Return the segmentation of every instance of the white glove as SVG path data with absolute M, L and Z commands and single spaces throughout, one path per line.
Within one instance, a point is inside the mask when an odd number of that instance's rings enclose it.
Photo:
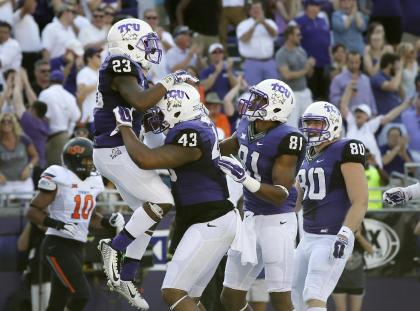
M 235 181 L 243 184 L 243 186 L 247 188 L 250 192 L 255 193 L 260 189 L 261 183 L 250 176 L 246 171 L 241 162 L 231 155 L 230 157 L 225 156 L 221 156 L 218 161 L 218 165 L 221 171 L 232 178 Z
M 412 198 L 410 192 L 405 188 L 400 187 L 396 187 L 388 190 L 383 193 L 383 201 L 388 204 L 393 206 L 405 204 Z
M 199 82 L 199 79 L 196 78 L 184 70 L 178 70 L 166 76 L 157 83 L 159 83 L 163 85 L 166 89 L 168 91 L 172 86 L 185 82 L 191 82 L 195 84 Z
M 124 226 L 125 224 L 125 220 L 123 216 L 120 212 L 114 212 L 109 219 L 109 222 L 112 227 L 114 227 L 119 228 Z
M 336 237 L 336 238 L 332 246 L 331 251 L 329 256 L 329 260 L 332 261 L 336 259 L 345 259 L 345 255 L 346 249 L 348 246 L 350 237 L 354 234 L 353 233 L 350 228 L 346 227 L 347 226 L 342 226 Z
M 59 230 L 65 233 L 71 237 L 72 238 L 74 238 L 76 235 L 78 231 L 78 224 L 76 223 L 65 223 L 62 229 Z
M 117 107 L 113 109 L 114 114 L 116 121 L 116 128 L 111 132 L 110 136 L 113 136 L 119 132 L 119 127 L 122 126 L 132 127 L 132 123 L 133 119 L 132 115 L 134 110 L 134 108 L 129 108 L 121 106 L 117 106 Z

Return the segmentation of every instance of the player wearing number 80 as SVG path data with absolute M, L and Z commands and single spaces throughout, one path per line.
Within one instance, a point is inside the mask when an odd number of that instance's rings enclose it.
M 222 301 L 227 311 L 249 310 L 246 300 L 246 293 L 263 268 L 265 269 L 265 279 L 275 311 L 284 310 L 290 311 L 293 309 L 290 296 L 293 266 L 293 258 L 297 228 L 297 221 L 294 209 L 297 192 L 293 186 L 296 174 L 304 157 L 305 139 L 297 129 L 285 124 L 296 103 L 293 93 L 288 85 L 278 80 L 268 79 L 250 88 L 250 98 L 241 102 L 241 114 L 246 117 L 240 121 L 237 132 L 220 144 L 222 155 L 237 154 L 241 163 L 223 156 L 219 163 L 223 171 L 244 185 L 244 208 L 246 217 L 244 223 L 245 231 L 250 233 L 245 239 L 253 243 L 252 247 L 255 254 L 255 260 L 245 260 L 244 254 L 236 250 L 229 250 L 226 268 Z M 251 238 L 256 236 L 256 241 Z
M 342 124 L 341 114 L 335 106 L 326 102 L 315 102 L 306 109 L 300 121 L 300 129 L 306 137 L 309 145 L 305 159 L 299 171 L 297 178 L 298 197 L 296 205 L 297 210 L 303 207 L 303 220 L 304 235 L 298 246 L 295 257 L 295 266 L 300 268 L 295 270 L 293 280 L 292 299 L 296 311 L 310 310 L 315 311 L 326 310 L 326 302 L 336 285 L 354 245 L 354 232 L 359 228 L 366 212 L 368 200 L 368 188 L 364 171 L 365 157 L 365 147 L 360 141 L 347 139 L 340 139 Z
M 46 237 L 43 243 L 43 252 L 53 271 L 52 277 L 51 294 L 47 311 L 64 310 L 66 306 L 70 310 L 83 310 L 89 298 L 89 285 L 82 270 L 83 258 L 83 246 L 87 239 L 89 225 L 96 227 L 106 227 L 110 229 L 124 226 L 124 217 L 119 213 L 115 213 L 108 219 L 95 212 L 96 197 L 104 188 L 101 176 L 92 171 L 93 167 L 92 153 L 93 145 L 90 140 L 83 138 L 74 138 L 65 145 L 63 151 L 63 166 L 53 165 L 46 169 L 41 176 L 38 186 L 40 191 L 32 201 L 27 216 L 29 220 L 38 225 L 47 227 Z

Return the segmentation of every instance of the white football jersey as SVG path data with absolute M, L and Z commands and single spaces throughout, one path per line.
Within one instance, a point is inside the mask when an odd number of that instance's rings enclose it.
M 54 165 L 47 168 L 42 174 L 39 183 L 39 188 L 51 191 L 54 187 L 53 182 L 56 186 L 57 191 L 55 199 L 49 207 L 49 217 L 67 223 L 77 223 L 79 228 L 75 237 L 71 237 L 63 231 L 52 228 L 48 228 L 46 234 L 54 235 L 66 238 L 74 239 L 83 242 L 87 242 L 88 229 L 92 212 L 95 208 L 97 195 L 104 190 L 104 185 L 101 176 L 95 172 L 89 177 L 82 181 L 78 176 L 68 169 L 58 165 Z

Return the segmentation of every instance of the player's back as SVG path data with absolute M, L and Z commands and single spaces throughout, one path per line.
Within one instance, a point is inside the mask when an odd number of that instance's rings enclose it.
M 217 165 L 217 159 L 220 155 L 216 130 L 212 122 L 205 117 L 179 123 L 169 131 L 164 144 L 174 144 L 186 147 L 196 147 L 201 149 L 202 153 L 202 157 L 198 160 L 177 168 L 171 171 L 172 190 L 175 200 L 176 206 L 187 206 L 210 202 L 224 201 L 229 197 L 225 175 L 220 170 Z
M 148 83 L 141 69 L 140 65 L 135 62 L 125 55 L 109 55 L 102 64 L 99 73 L 99 81 L 97 95 L 97 105 L 94 111 L 94 140 L 95 148 L 110 148 L 124 145 L 121 135 L 118 133 L 112 137 L 110 134 L 115 128 L 116 124 L 113 109 L 118 106 L 132 107 L 124 99 L 118 91 L 112 88 L 112 82 L 115 77 L 122 76 L 132 76 L 136 78 L 140 88 L 147 89 Z M 134 111 L 133 116 L 133 130 L 138 135 L 140 131 L 142 116 L 140 112 Z
M 255 133 L 255 123 L 247 120 L 248 119 L 241 120 L 237 130 L 238 141 L 240 145 L 238 153 L 241 161 L 245 166 L 248 172 L 252 177 L 261 182 L 273 185 L 272 174 L 275 161 L 280 155 L 295 155 L 299 158 L 296 167 L 296 174 L 304 158 L 305 139 L 301 133 L 297 129 L 286 124 L 281 124 L 265 132 Z M 273 204 L 262 199 L 244 188 L 244 209 L 252 211 L 255 214 L 267 215 L 292 212 L 295 206 L 297 195 L 296 187 L 292 187 L 288 199 L 282 204 Z
M 303 202 L 304 230 L 309 233 L 322 234 L 337 234 L 341 227 L 347 212 L 351 205 L 348 195 L 343 175 L 341 171 L 341 164 L 349 162 L 355 162 L 364 165 L 365 161 L 365 148 L 363 144 L 357 140 L 347 139 L 340 139 L 329 145 L 317 155 L 311 156 L 311 148 L 309 148 L 304 161 L 298 174 L 298 181 L 303 191 Z
M 44 185 L 52 182 L 56 184 L 57 193 L 55 198 L 49 207 L 49 216 L 54 219 L 59 220 L 65 223 L 77 223 L 79 228 L 75 237 L 70 237 L 63 231 L 52 228 L 48 228 L 46 235 L 54 235 L 66 238 L 71 238 L 82 242 L 86 242 L 87 238 L 89 224 L 92 212 L 95 208 L 97 195 L 103 191 L 104 187 L 101 176 L 97 174 L 93 174 L 83 181 L 67 168 L 58 165 L 54 165 L 49 167 L 42 173 L 39 185 L 41 189 Z

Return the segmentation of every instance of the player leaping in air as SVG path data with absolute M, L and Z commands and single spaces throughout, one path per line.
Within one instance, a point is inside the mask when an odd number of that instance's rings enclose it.
M 130 18 L 119 21 L 111 27 L 107 38 L 109 55 L 105 60 L 100 69 L 97 97 L 97 106 L 94 111 L 94 148 L 93 157 L 95 166 L 102 175 L 113 182 L 124 200 L 134 212 L 132 216 L 120 234 L 112 240 L 101 240 L 99 247 L 103 259 L 105 272 L 113 289 L 127 297 L 130 303 L 139 308 L 147 309 L 148 305 L 138 292 L 132 281 L 136 273 L 140 261 L 150 240 L 153 228 L 173 205 L 174 201 L 169 189 L 161 180 L 158 174 L 153 170 L 142 170 L 130 158 L 125 147 L 120 133 L 112 133 L 116 125 L 113 109 L 119 105 L 135 109 L 133 116 L 133 130 L 135 134 L 139 135 L 142 118 L 142 112 L 155 105 L 173 85 L 185 81 L 197 82 L 197 80 L 184 71 L 178 71 L 167 76 L 154 86 L 149 89 L 146 75 L 152 63 L 159 63 L 163 52 L 159 48 L 157 35 L 146 22 L 138 19 Z M 124 261 L 119 272 L 117 251 L 125 253 Z
M 354 242 L 354 232 L 359 229 L 367 209 L 368 199 L 368 187 L 364 169 L 365 159 L 365 146 L 359 141 L 351 139 L 341 139 L 342 118 L 338 108 L 328 102 L 315 102 L 306 109 L 300 121 L 300 129 L 306 137 L 308 146 L 305 159 L 298 173 L 297 179 L 298 197 L 296 205 L 297 211 L 303 206 L 303 237 L 298 246 L 295 256 L 295 269 L 293 278 L 292 297 L 293 304 L 296 311 L 326 311 L 327 300 L 335 287 L 343 271 L 347 260 L 352 253 Z

